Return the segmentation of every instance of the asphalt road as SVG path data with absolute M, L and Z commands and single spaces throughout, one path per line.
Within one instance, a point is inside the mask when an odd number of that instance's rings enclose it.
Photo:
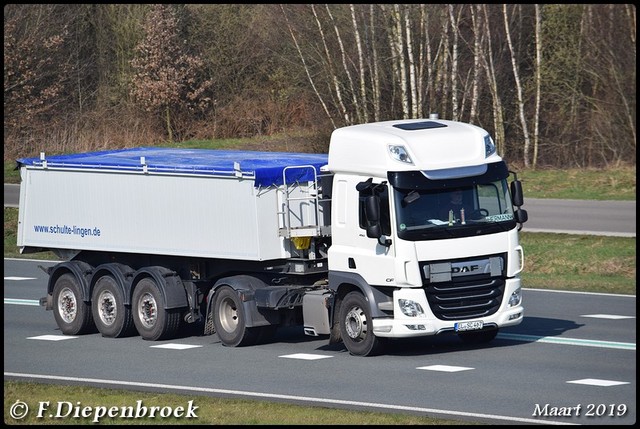
M 530 198 L 525 200 L 523 208 L 527 210 L 529 219 L 524 225 L 523 232 L 544 232 L 635 237 L 636 233 L 636 201 L 594 201 L 547 199 L 536 199 Z M 4 207 L 18 207 L 20 186 L 16 184 L 4 184 Z
M 135 390 L 183 393 L 196 401 L 200 395 L 286 402 L 327 407 L 406 413 L 462 420 L 501 423 L 634 424 L 636 419 L 636 297 L 530 290 L 524 289 L 525 319 L 521 325 L 503 330 L 489 346 L 468 347 L 452 336 L 398 341 L 385 355 L 373 358 L 352 357 L 342 346 L 329 346 L 326 338 L 305 337 L 299 329 L 282 329 L 272 343 L 246 348 L 229 348 L 222 346 L 216 336 L 202 336 L 193 331 L 171 341 L 147 342 L 137 337 L 109 339 L 93 334 L 77 337 L 62 336 L 51 313 L 36 305 L 46 288 L 46 275 L 37 267 L 51 262 L 5 259 L 4 326 L 4 361 L 5 379 L 31 380 L 48 383 L 79 384 Z M 522 231 L 628 236 L 635 237 L 635 202 L 526 199 L 524 207 L 530 216 Z M 18 205 L 19 185 L 5 185 L 5 207 Z M 50 398 L 58 402 L 66 398 Z
M 215 335 L 201 336 L 193 332 L 172 340 L 155 342 L 144 341 L 139 336 L 115 339 L 93 334 L 74 337 L 60 335 L 52 313 L 36 304 L 46 288 L 46 276 L 37 266 L 51 264 L 44 261 L 4 260 L 4 380 L 22 380 L 183 394 L 197 406 L 199 395 L 283 402 L 324 407 L 411 414 L 494 424 L 551 424 L 630 425 L 636 422 L 636 296 L 574 293 L 524 289 L 525 320 L 520 325 L 502 330 L 490 345 L 466 346 L 455 336 L 396 341 L 384 356 L 373 357 L 353 357 L 341 346 L 329 346 L 326 337 L 308 337 L 297 329 L 283 329 L 271 343 L 241 348 L 223 347 Z M 50 398 L 52 405 L 68 398 Z M 14 423 L 8 415 L 4 422 Z

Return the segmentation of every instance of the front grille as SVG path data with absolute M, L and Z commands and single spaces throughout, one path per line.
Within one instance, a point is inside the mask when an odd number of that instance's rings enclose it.
M 484 278 L 471 281 L 461 282 L 431 283 L 424 288 L 430 308 L 438 319 L 449 321 L 485 317 L 496 313 L 501 304 L 504 293 L 505 281 L 499 278 L 489 279 Z

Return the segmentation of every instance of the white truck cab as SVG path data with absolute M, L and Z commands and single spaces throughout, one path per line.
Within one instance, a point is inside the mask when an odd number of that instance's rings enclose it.
M 486 131 L 474 125 L 437 119 L 391 121 L 351 126 L 333 131 L 327 169 L 333 173 L 332 208 L 332 243 L 329 249 L 329 287 L 335 292 L 334 325 L 339 327 L 341 339 L 353 354 L 367 355 L 376 353 L 381 345 L 380 339 L 424 336 L 452 332 L 469 341 L 487 341 L 494 338 L 499 328 L 519 324 L 523 318 L 520 273 L 523 268 L 523 251 L 518 240 L 518 225 L 527 220 L 526 211 L 513 208 L 522 204 L 522 188 L 516 179 L 513 183 L 511 196 L 507 180 L 510 175 L 505 162 L 495 152 L 493 141 Z M 454 193 L 464 206 L 449 205 Z

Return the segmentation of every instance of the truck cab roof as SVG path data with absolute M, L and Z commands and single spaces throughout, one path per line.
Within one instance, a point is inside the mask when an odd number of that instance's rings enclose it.
M 500 157 L 495 154 L 495 146 L 487 131 L 477 126 L 461 122 L 437 119 L 407 119 L 372 123 L 349 126 L 335 130 L 331 138 L 328 167 L 332 172 L 344 172 L 385 177 L 387 172 L 419 170 L 436 178 L 453 177 L 476 174 L 488 163 L 501 161 Z

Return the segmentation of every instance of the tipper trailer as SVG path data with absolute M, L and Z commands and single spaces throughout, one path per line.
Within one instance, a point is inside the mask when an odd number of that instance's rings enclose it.
M 23 253 L 51 250 L 64 261 L 46 270 L 49 276 L 47 294 L 40 303 L 53 313 L 61 332 L 70 336 L 98 331 L 107 338 L 139 334 L 145 340 L 172 339 L 186 323 L 199 323 L 204 335 L 216 334 L 225 346 L 243 346 L 265 341 L 281 326 L 302 325 L 305 335 L 327 335 L 331 343 L 342 341 L 352 355 L 368 356 L 380 353 L 388 339 L 452 333 L 469 342 L 492 341 L 500 328 L 519 324 L 524 317 L 520 277 L 525 258 L 517 234 L 527 219 L 520 182 L 496 151 L 489 133 L 475 125 L 432 118 L 389 121 L 343 127 L 333 132 L 328 154 L 165 148 L 151 147 L 18 159 L 21 178 L 17 245 Z

